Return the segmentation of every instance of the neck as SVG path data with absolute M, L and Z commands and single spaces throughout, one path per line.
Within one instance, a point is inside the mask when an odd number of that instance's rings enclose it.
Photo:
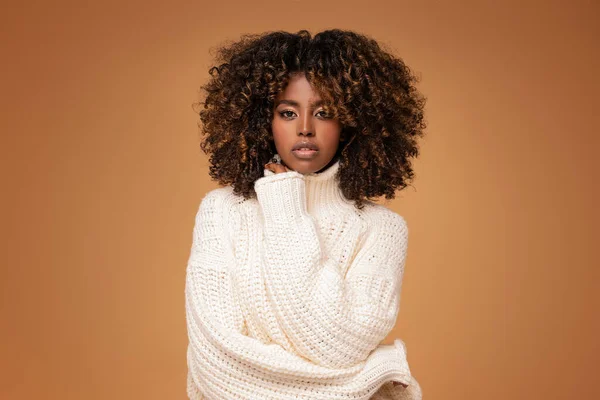
M 303 174 L 305 184 L 307 207 L 308 213 L 329 212 L 339 212 L 341 208 L 346 208 L 354 203 L 345 198 L 342 193 L 337 178 L 337 173 L 339 169 L 339 159 L 320 170 L 313 173 Z M 265 169 L 265 175 L 274 175 L 271 171 Z
M 340 210 L 340 207 L 347 207 L 350 202 L 343 196 L 336 176 L 339 169 L 339 159 L 332 164 L 318 172 L 304 175 L 307 200 L 307 209 L 309 213 L 318 211 L 335 212 Z

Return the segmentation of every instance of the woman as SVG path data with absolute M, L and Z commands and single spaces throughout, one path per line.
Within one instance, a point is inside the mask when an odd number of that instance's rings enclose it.
M 218 65 L 209 70 L 212 78 L 203 88 L 207 95 L 199 112 L 205 137 L 200 147 L 210 156 L 210 176 L 224 186 L 206 193 L 196 215 L 186 280 L 186 310 L 188 334 L 188 396 L 192 399 L 412 399 L 421 399 L 421 388 L 408 367 L 405 344 L 397 338 L 391 346 L 380 344 L 396 324 L 409 230 L 403 217 L 370 200 L 383 195 L 390 199 L 414 177 L 409 159 L 418 156 L 417 137 L 423 136 L 425 99 L 415 88 L 416 79 L 402 61 L 382 49 L 374 40 L 355 32 L 333 29 L 312 36 L 306 31 L 244 35 L 241 40 L 218 49 Z

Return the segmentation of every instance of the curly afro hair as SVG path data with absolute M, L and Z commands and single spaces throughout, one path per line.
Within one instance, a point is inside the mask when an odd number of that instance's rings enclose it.
M 206 96 L 203 102 L 195 103 L 202 135 L 206 135 L 199 146 L 210 158 L 209 176 L 221 184 L 233 186 L 234 192 L 246 198 L 256 197 L 253 183 L 263 175 L 264 166 L 276 152 L 271 129 L 275 98 L 286 86 L 292 74 L 304 73 L 308 81 L 325 102 L 325 111 L 341 122 L 341 140 L 336 156 L 341 161 L 338 175 L 340 188 L 345 197 L 361 209 L 364 202 L 384 195 L 386 199 L 394 199 L 396 190 L 404 189 L 414 176 L 410 159 L 419 156 L 417 137 L 422 136 L 426 126 L 423 112 L 426 99 L 415 87 L 417 78 L 400 58 L 394 56 L 368 36 L 347 30 L 331 29 L 312 36 L 306 29 L 293 33 L 281 31 L 242 35 L 240 40 L 217 47 L 216 64 L 209 69 L 210 80 L 201 87 Z

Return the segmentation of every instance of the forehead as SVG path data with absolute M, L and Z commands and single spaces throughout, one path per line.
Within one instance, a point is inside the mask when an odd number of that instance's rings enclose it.
M 277 100 L 287 99 L 288 100 L 304 101 L 314 103 L 321 99 L 318 92 L 314 90 L 312 86 L 303 74 L 293 74 L 290 78 L 286 87 L 277 96 Z
M 310 108 L 315 108 L 324 104 L 324 102 L 319 94 L 308 81 L 304 75 L 297 74 L 291 76 L 285 89 L 276 96 L 274 104 L 274 107 L 284 104 L 300 108 L 306 105 Z

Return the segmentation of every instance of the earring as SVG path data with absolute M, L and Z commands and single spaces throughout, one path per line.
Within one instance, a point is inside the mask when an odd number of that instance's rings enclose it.
M 281 156 L 280 158 L 279 154 L 275 153 L 271 160 L 272 163 L 281 164 Z

